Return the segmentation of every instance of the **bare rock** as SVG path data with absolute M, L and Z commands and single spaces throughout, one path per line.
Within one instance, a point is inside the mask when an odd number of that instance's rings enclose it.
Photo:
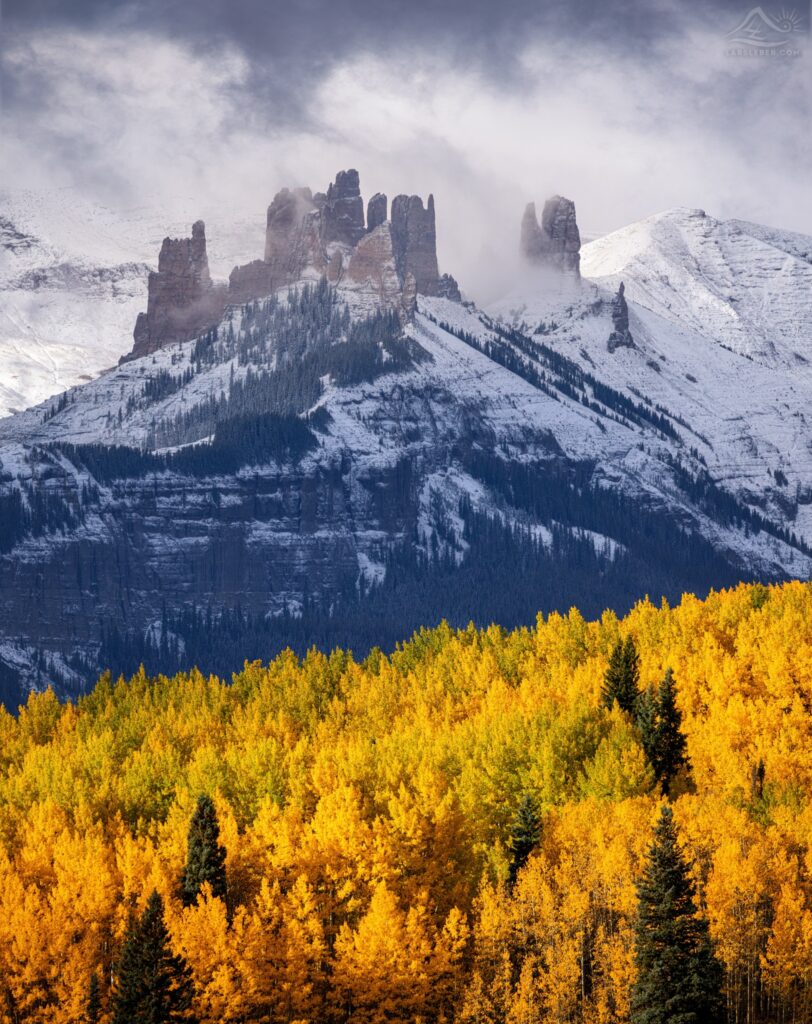
M 400 301 L 400 318 L 403 323 L 409 322 L 413 320 L 417 309 L 417 298 L 418 290 L 416 278 L 412 272 L 408 271 L 403 282 Z
M 438 294 L 439 276 L 437 259 L 434 199 L 430 194 L 426 208 L 419 196 L 398 195 L 392 202 L 391 221 L 396 263 L 401 280 L 405 283 L 407 274 L 413 274 L 418 292 L 430 296 Z
M 452 301 L 460 303 L 462 299 L 459 287 L 455 278 L 451 274 L 443 273 L 439 279 L 437 294 Z
M 131 354 L 134 358 L 151 353 L 164 346 L 196 337 L 221 318 L 227 301 L 226 287 L 213 285 L 209 272 L 204 223 L 199 220 L 193 225 L 191 237 L 182 239 L 165 238 L 159 255 L 158 271 L 150 273 L 148 280 L 148 303 L 146 313 L 139 314 L 134 331 L 134 346 Z
M 265 262 L 271 264 L 275 278 L 280 280 L 280 284 L 296 271 L 296 251 L 299 246 L 303 220 L 317 207 L 309 188 L 290 189 L 286 188 L 276 194 L 267 211 L 265 252 Z
M 612 353 L 619 347 L 636 347 L 629 328 L 629 318 L 628 307 L 625 297 L 625 287 L 622 281 L 612 302 L 611 310 L 614 329 L 607 342 L 608 351 Z M 655 366 L 658 372 L 660 366 Z
M 370 233 L 387 219 L 387 198 L 385 194 L 377 193 L 369 200 L 367 207 L 367 229 Z
M 574 202 L 561 196 L 555 196 L 546 201 L 539 224 L 534 203 L 528 203 L 521 222 L 520 251 L 524 259 L 533 264 L 545 265 L 580 276 L 580 234 L 578 229 Z
M 389 223 L 384 221 L 362 238 L 355 248 L 351 257 L 345 281 L 346 286 L 358 288 L 366 287 L 372 290 L 381 306 L 385 308 L 393 308 L 399 304 L 402 289 L 396 263 L 391 229 Z
M 233 304 L 241 304 L 272 293 L 277 285 L 272 265 L 262 260 L 255 260 L 248 264 L 235 267 L 230 274 L 228 288 L 229 302 Z
M 338 172 L 334 183 L 329 186 L 325 200 L 321 208 L 321 235 L 324 245 L 336 240 L 352 247 L 356 244 L 364 233 L 364 214 L 363 201 L 360 194 L 360 183 L 357 169 Z

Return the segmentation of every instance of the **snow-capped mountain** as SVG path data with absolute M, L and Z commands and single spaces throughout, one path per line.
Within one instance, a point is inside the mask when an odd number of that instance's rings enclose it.
M 701 210 L 675 209 L 650 217 L 589 243 L 581 253 L 583 275 L 614 287 L 623 279 L 627 298 L 669 323 L 767 366 L 794 370 L 812 360 L 812 238 L 735 220 L 718 221 Z
M 187 199 L 172 204 L 169 210 L 159 205 L 117 210 L 88 202 L 70 188 L 45 192 L 0 190 L 0 417 L 28 407 L 93 377 L 114 365 L 132 346 L 132 334 L 136 316 L 146 303 L 147 280 L 162 238 L 189 230 L 191 201 Z M 256 246 L 257 225 L 224 220 L 217 223 L 217 238 L 211 256 L 214 271 L 223 277 Z
M 288 216 L 301 197 L 281 192 L 269 223 L 265 257 L 233 272 L 228 295 L 207 284 L 203 230 L 166 250 L 164 270 L 151 278 L 147 351 L 62 396 L 0 422 L 0 677 L 33 686 L 55 677 L 66 691 L 81 688 L 104 663 L 120 668 L 198 663 L 221 672 L 246 657 L 266 657 L 282 645 L 349 643 L 358 652 L 438 620 L 529 621 L 538 609 L 624 607 L 642 594 L 673 597 L 742 579 L 808 577 L 812 569 L 808 433 L 805 419 L 812 383 L 787 311 L 794 302 L 796 325 L 809 315 L 803 238 L 748 226 L 696 225 L 694 212 L 670 212 L 582 248 L 580 278 L 573 205 L 557 196 L 531 232 L 533 260 L 513 293 L 487 310 L 446 297 L 453 280 L 436 270 L 433 203 L 400 196 L 387 219 L 386 197 L 374 196 L 365 219 L 350 171 L 325 193 L 306 194 L 301 224 Z M 765 297 L 758 329 L 740 332 L 738 349 L 700 309 L 722 282 L 755 322 L 757 286 Z M 278 285 L 270 294 L 231 302 L 237 287 L 261 289 L 268 279 Z M 189 310 L 217 316 L 204 331 L 190 327 Z M 767 320 L 775 308 L 785 312 L 767 348 Z M 164 323 L 189 330 L 183 339 L 161 337 Z M 685 284 L 669 296 L 666 275 Z

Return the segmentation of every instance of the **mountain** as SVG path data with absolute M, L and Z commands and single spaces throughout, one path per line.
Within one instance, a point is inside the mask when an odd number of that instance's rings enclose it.
M 179 232 L 190 219 L 188 199 L 180 199 L 168 209 L 161 204 L 115 211 L 89 202 L 70 189 L 43 191 L 0 190 L 0 417 L 28 407 L 93 377 L 113 366 L 131 348 L 133 327 L 138 312 L 146 302 L 147 278 L 161 239 L 166 232 Z M 218 272 L 225 273 L 250 250 L 251 236 L 259 234 L 255 225 L 225 220 L 216 223 L 218 243 L 212 259 Z
M 675 211 L 617 234 L 583 247 L 578 261 L 574 205 L 558 196 L 523 228 L 525 267 L 513 293 L 486 311 L 461 301 L 455 281 L 436 266 L 433 200 L 375 195 L 364 212 L 356 172 L 342 172 L 325 193 L 284 191 L 269 206 L 264 253 L 218 285 L 208 272 L 206 227 L 196 223 L 190 237 L 165 240 L 128 357 L 116 369 L 0 423 L 0 675 L 7 694 L 54 679 L 64 693 L 79 692 L 105 666 L 169 671 L 191 663 L 222 674 L 283 647 L 350 645 L 358 654 L 441 619 L 518 624 L 577 603 L 587 615 L 628 607 L 643 594 L 670 599 L 740 580 L 810 576 L 812 530 L 805 487 L 807 375 L 802 338 L 776 328 L 770 359 L 755 329 L 744 354 L 691 306 L 727 275 L 728 297 L 785 285 L 782 309 L 795 302 L 798 323 L 808 312 L 801 238 L 754 228 L 740 244 L 730 224 L 694 226 L 698 213 Z M 687 278 L 675 276 L 689 245 L 697 252 Z

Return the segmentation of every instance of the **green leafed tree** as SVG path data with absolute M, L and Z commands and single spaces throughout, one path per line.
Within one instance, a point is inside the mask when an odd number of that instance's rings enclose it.
M 183 958 L 172 953 L 160 895 L 153 890 L 141 917 L 132 921 L 126 935 L 122 954 L 118 964 L 112 1000 L 112 1024 L 173 1024 L 180 1021 L 190 1022 L 189 1010 L 192 1002 L 192 988 L 191 973 Z
M 686 862 L 679 848 L 671 807 L 666 805 L 662 810 L 643 875 L 638 885 L 638 915 L 635 937 L 635 957 L 637 974 L 632 991 L 631 1024 L 721 1024 L 724 1020 L 724 1004 L 722 994 L 723 969 L 713 950 L 707 920 L 697 912 L 695 891 Z
M 530 855 L 540 841 L 541 835 L 541 819 L 537 803 L 531 794 L 525 793 L 521 798 L 512 822 L 508 844 L 508 849 L 511 858 L 509 869 L 508 882 L 510 886 L 514 884 L 519 873 L 526 863 Z
M 225 901 L 227 896 L 227 884 L 225 860 L 226 852 L 219 840 L 220 831 L 214 803 L 208 795 L 200 795 L 189 829 L 187 860 L 181 881 L 182 898 L 186 905 L 192 905 L 196 900 L 204 883 L 210 884 L 212 895 Z
M 610 711 L 615 702 L 627 714 L 634 715 L 640 694 L 639 687 L 639 658 L 633 638 L 630 636 L 624 641 L 620 638 L 613 649 L 604 679 L 602 694 L 603 703 Z

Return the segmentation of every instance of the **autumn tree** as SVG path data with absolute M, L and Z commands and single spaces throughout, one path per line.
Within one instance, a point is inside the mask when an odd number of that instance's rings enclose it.
M 512 887 L 519 873 L 526 863 L 530 855 L 539 842 L 541 835 L 541 820 L 537 803 L 531 794 L 525 793 L 522 797 L 514 816 L 511 826 L 508 848 L 511 858 L 509 867 L 508 884 Z
M 219 842 L 220 830 L 214 803 L 208 795 L 200 795 L 189 827 L 187 860 L 181 883 L 183 903 L 188 906 L 195 902 L 203 885 L 208 882 L 213 897 L 226 901 L 227 893 L 227 885 L 225 861 L 226 855 L 225 848 Z
M 679 848 L 671 807 L 666 805 L 662 809 L 643 875 L 638 885 L 638 915 L 635 937 L 635 957 L 637 976 L 632 989 L 631 1024 L 720 1024 L 724 1019 L 724 1004 L 722 998 L 722 966 L 716 957 L 710 940 L 708 921 L 697 913 L 695 891 L 686 862 Z
M 117 971 L 112 1003 L 113 1009 L 113 1024 L 170 1024 L 177 1021 L 189 1021 L 188 1011 L 191 1005 L 192 995 L 191 973 L 184 960 L 172 952 L 164 916 L 163 900 L 157 891 L 153 891 L 141 917 L 132 921 L 127 933 Z
M 639 696 L 639 658 L 633 638 L 629 636 L 625 641 L 619 639 L 613 649 L 605 675 L 602 693 L 602 702 L 609 711 L 616 702 L 622 710 L 628 714 L 634 714 Z

